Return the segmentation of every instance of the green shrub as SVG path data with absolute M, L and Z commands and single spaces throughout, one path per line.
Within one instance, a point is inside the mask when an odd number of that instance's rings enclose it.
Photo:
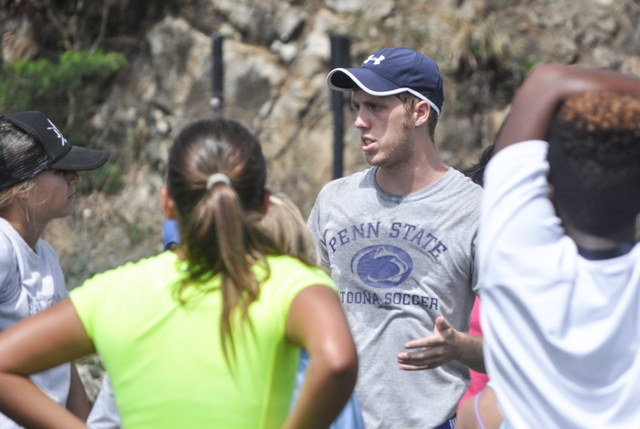
M 96 107 L 104 96 L 108 81 L 117 71 L 127 65 L 127 61 L 123 54 L 113 52 L 105 53 L 98 51 L 91 53 L 85 50 L 75 51 L 70 50 L 63 53 L 56 63 L 47 59 L 27 60 L 22 59 L 4 64 L 4 68 L 0 73 L 0 113 L 30 110 L 39 110 L 46 114 L 61 130 L 70 143 L 95 148 L 95 129 L 88 124 L 88 120 L 95 112 Z M 88 192 L 96 187 L 107 192 L 116 192 L 121 186 L 119 166 L 111 162 L 95 172 L 84 174 L 85 179 L 80 191 Z
M 108 161 L 104 166 L 94 170 L 81 172 L 81 181 L 76 186 L 76 190 L 81 193 L 90 193 L 93 189 L 110 194 L 116 194 L 124 187 L 124 183 L 120 166 L 114 162 Z

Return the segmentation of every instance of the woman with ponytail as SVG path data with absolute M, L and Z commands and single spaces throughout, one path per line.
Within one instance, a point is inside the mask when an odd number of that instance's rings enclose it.
M 98 351 L 108 372 L 124 428 L 327 428 L 352 394 L 357 372 L 357 354 L 334 286 L 329 277 L 321 270 L 290 256 L 257 224 L 269 205 L 266 184 L 266 162 L 257 139 L 238 123 L 223 119 L 194 122 L 179 133 L 169 153 L 167 182 L 160 195 L 165 216 L 178 222 L 181 242 L 176 252 L 167 252 L 96 276 L 71 293 L 71 298 L 0 335 L 0 410 L 27 427 L 84 428 L 83 423 L 35 389 L 25 375 Z M 287 415 L 301 347 L 308 351 L 311 359 L 306 379 L 291 415 Z

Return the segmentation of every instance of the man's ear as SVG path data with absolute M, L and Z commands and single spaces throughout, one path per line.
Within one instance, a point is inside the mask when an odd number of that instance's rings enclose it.
M 422 100 L 415 104 L 414 111 L 415 126 L 417 127 L 427 123 L 428 119 L 431 114 L 435 114 L 437 113 L 433 110 L 428 102 Z
M 163 185 L 160 190 L 161 209 L 165 217 L 172 220 L 175 219 L 175 204 L 173 200 L 169 194 L 167 189 L 165 185 Z

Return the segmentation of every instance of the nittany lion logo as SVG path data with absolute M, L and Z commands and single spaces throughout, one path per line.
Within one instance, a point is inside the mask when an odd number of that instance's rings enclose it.
M 378 245 L 365 248 L 356 253 L 352 259 L 351 264 L 351 271 L 355 274 L 368 286 L 376 288 L 389 288 L 396 287 L 403 283 L 410 275 L 413 267 L 413 263 L 409 255 L 403 250 L 397 247 L 388 245 Z

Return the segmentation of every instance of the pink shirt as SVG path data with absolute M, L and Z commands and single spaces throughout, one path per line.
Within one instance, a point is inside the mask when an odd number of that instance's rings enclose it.
M 489 379 L 487 375 L 470 370 L 470 382 L 469 387 L 461 399 L 458 406 L 458 412 L 460 406 L 464 401 L 473 396 L 483 389 L 487 383 Z M 480 314 L 480 301 L 477 296 L 471 313 L 469 333 L 476 336 L 482 336 L 482 331 L 480 325 L 479 312 Z

